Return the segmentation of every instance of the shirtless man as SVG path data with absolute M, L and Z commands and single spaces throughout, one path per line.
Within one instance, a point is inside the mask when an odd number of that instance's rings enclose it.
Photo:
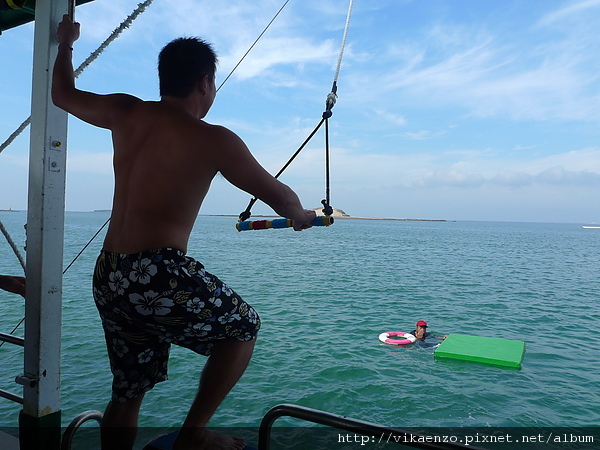
M 303 208 L 296 194 L 272 176 L 256 161 L 240 138 L 229 130 L 203 121 L 215 98 L 215 76 L 216 58 L 210 46 L 195 38 L 178 39 L 167 45 L 159 56 L 160 101 L 151 103 L 126 94 L 100 95 L 79 90 L 75 86 L 72 62 L 72 46 L 79 36 L 79 25 L 65 16 L 57 31 L 59 46 L 53 74 L 52 99 L 57 106 L 93 125 L 111 130 L 114 148 L 115 187 L 111 221 L 94 273 L 94 297 L 102 318 L 113 375 L 113 396 L 107 407 L 102 424 L 102 449 L 107 450 L 132 449 L 143 395 L 158 382 L 165 380 L 169 344 L 175 343 L 209 356 L 201 375 L 198 391 L 173 448 L 178 449 L 242 449 L 243 440 L 208 431 L 205 426 L 222 401 L 241 376 L 250 360 L 260 322 L 255 311 L 229 288 L 204 270 L 201 264 L 186 256 L 189 236 L 212 179 L 220 172 L 229 182 L 265 202 L 279 215 L 292 219 L 295 231 L 308 228 L 316 214 Z

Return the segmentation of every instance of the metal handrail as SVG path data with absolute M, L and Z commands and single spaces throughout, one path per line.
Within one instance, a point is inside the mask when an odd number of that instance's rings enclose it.
M 76 416 L 68 426 L 65 431 L 63 435 L 61 446 L 61 450 L 70 450 L 71 448 L 72 440 L 75 433 L 80 426 L 87 421 L 92 420 L 96 420 L 100 424 L 104 415 L 100 412 L 95 410 L 88 410 Z
M 25 342 L 24 338 L 5 333 L 0 332 L 0 341 L 6 342 L 23 347 L 24 347 L 25 343 Z
M 393 436 L 397 438 L 386 442 L 391 444 L 396 443 L 401 445 L 424 449 L 438 450 L 461 449 L 477 450 L 476 447 L 463 445 L 455 443 L 425 442 L 418 442 L 418 438 L 425 439 L 429 437 L 417 433 L 413 433 L 394 427 L 388 427 L 317 410 L 296 405 L 288 404 L 283 404 L 274 407 L 266 413 L 261 422 L 259 431 L 258 450 L 269 450 L 272 424 L 280 417 L 287 416 L 339 429 L 366 436 Z
M 4 343 L 5 342 L 19 346 L 24 347 L 25 342 L 24 338 L 1 332 L 0 333 L 0 342 Z M 0 389 L 0 398 L 4 398 L 17 403 L 21 404 L 25 403 L 23 397 L 17 395 L 5 390 Z
M 258 450 L 270 450 L 271 431 L 274 423 L 278 418 L 286 416 L 308 421 L 317 424 L 331 427 L 368 437 L 381 436 L 383 442 L 430 450 L 452 450 L 456 449 L 483 450 L 477 447 L 469 446 L 456 443 L 431 442 L 431 437 L 394 427 L 389 427 L 301 406 L 289 404 L 283 404 L 274 407 L 266 413 L 260 424 L 258 442 Z M 90 410 L 77 415 L 64 432 L 60 450 L 70 450 L 74 434 L 83 423 L 89 420 L 96 420 L 100 425 L 103 415 L 100 411 Z M 393 436 L 397 439 L 385 440 L 385 436 Z
M 0 389 L 0 397 L 5 398 L 14 402 L 21 404 L 23 404 L 24 400 L 23 397 L 21 397 L 5 390 Z

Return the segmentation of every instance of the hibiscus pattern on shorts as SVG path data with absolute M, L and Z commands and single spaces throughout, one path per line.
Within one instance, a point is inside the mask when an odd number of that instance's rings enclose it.
M 94 298 L 102 320 L 113 377 L 113 401 L 124 401 L 144 394 L 158 382 L 166 381 L 170 344 L 176 344 L 208 356 L 212 348 L 219 340 L 232 339 L 247 341 L 255 338 L 260 327 L 260 319 L 256 311 L 229 287 L 212 274 L 206 272 L 202 264 L 174 249 L 162 249 L 133 254 L 119 254 L 103 250 L 98 258 L 94 273 L 93 288 Z

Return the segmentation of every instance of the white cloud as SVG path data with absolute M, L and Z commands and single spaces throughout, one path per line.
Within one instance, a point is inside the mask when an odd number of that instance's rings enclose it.
M 353 67 L 353 101 L 365 105 L 377 98 L 382 109 L 393 103 L 415 104 L 428 109 L 457 108 L 479 117 L 508 117 L 514 120 L 571 120 L 595 122 L 600 120 L 600 79 L 597 68 L 600 64 L 600 38 L 595 28 L 573 26 L 551 34 L 525 22 L 518 34 L 506 24 L 462 22 L 454 23 L 450 22 L 431 26 L 430 33 L 387 43 L 383 47 L 385 53 L 375 54 L 364 68 Z M 579 14 L 580 19 L 595 24 L 599 15 L 590 8 L 600 4 L 599 0 L 578 3 L 567 11 L 572 15 Z M 359 90 L 363 83 L 370 88 L 364 91 Z
M 271 39 L 266 39 L 261 43 L 260 51 L 239 66 L 235 73 L 238 78 L 243 79 L 254 77 L 265 73 L 268 69 L 280 65 L 292 65 L 297 67 L 307 63 L 313 63 L 330 64 L 335 54 L 333 42 L 330 40 L 318 43 L 314 43 L 305 38 L 273 38 Z M 235 53 L 225 56 L 221 61 L 224 67 L 233 67 L 241 58 L 247 49 L 237 49 Z
M 501 186 L 514 187 L 520 187 L 530 185 L 533 179 L 532 175 L 522 172 L 511 170 L 499 170 L 495 175 L 490 178 L 490 183 Z
M 567 2 L 568 6 L 562 8 L 549 13 L 541 18 L 539 22 L 542 25 L 551 25 L 558 21 L 560 21 L 581 13 L 586 14 L 586 10 L 596 7 L 600 7 L 600 0 L 585 0 L 574 3 L 572 2 Z
M 439 170 L 430 173 L 413 184 L 413 187 L 438 187 L 445 186 L 450 187 L 473 188 L 480 186 L 486 181 L 481 174 L 468 173 L 458 170 Z
M 531 172 L 541 172 L 553 167 L 564 167 L 566 170 L 574 172 L 583 172 L 587 171 L 591 172 L 600 173 L 600 147 L 594 147 L 547 155 L 542 155 L 537 158 L 524 162 L 520 163 L 525 169 Z
M 420 130 L 415 132 L 406 132 L 401 134 L 401 136 L 413 140 L 421 140 L 434 139 L 443 135 L 447 132 L 445 131 Z
M 332 168 L 336 185 L 359 185 L 371 190 L 376 187 L 398 185 L 415 189 L 442 187 L 462 188 L 467 190 L 485 185 L 516 188 L 537 184 L 572 186 L 588 186 L 597 187 L 600 183 L 600 149 L 586 149 L 549 156 L 541 156 L 534 158 L 522 159 L 520 155 L 494 154 L 487 150 L 458 152 L 451 151 L 434 154 L 430 152 L 386 155 L 378 154 L 361 154 L 337 147 L 333 153 Z M 304 163 L 319 168 L 321 153 L 315 150 L 313 158 Z M 306 167 L 299 166 L 294 169 L 297 175 L 301 176 Z
M 386 121 L 395 125 L 404 126 L 408 123 L 407 122 L 404 116 L 400 116 L 396 114 L 380 109 L 376 109 L 375 114 L 380 117 Z

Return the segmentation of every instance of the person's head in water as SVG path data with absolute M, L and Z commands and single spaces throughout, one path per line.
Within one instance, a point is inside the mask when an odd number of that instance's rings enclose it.
M 185 98 L 195 89 L 200 81 L 207 77 L 210 82 L 214 82 L 215 73 L 218 60 L 215 52 L 210 44 L 198 38 L 192 37 L 182 37 L 172 41 L 161 50 L 158 61 L 159 90 L 161 96 L 168 96 L 180 98 Z
M 415 336 L 420 340 L 424 339 L 427 331 L 427 323 L 423 320 L 419 320 L 416 324 L 415 332 Z

